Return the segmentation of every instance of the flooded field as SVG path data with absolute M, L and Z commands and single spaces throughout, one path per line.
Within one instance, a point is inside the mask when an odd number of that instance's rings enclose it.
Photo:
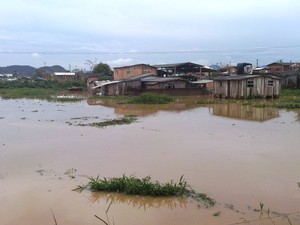
M 180 103 L 162 106 L 143 106 L 117 105 L 108 101 L 92 100 L 73 103 L 61 103 L 36 100 L 0 100 L 0 225 L 52 225 L 56 222 L 60 225 L 95 225 L 104 224 L 98 217 L 110 224 L 121 225 L 162 225 L 166 224 L 179 225 L 186 224 L 209 225 L 257 224 L 300 225 L 300 139 L 300 110 L 291 111 L 243 106 L 237 103 L 204 106 Z M 158 198 L 131 196 L 107 193 L 92 193 L 86 190 L 80 193 L 71 190 L 88 182 L 87 176 L 119 177 L 124 174 L 140 177 L 150 176 L 159 182 L 178 181 L 182 175 L 195 191 L 206 193 L 217 201 L 217 206 L 209 208 L 188 198 Z M 113 119 L 123 115 L 138 115 L 138 120 L 132 124 L 99 128 L 79 125 Z

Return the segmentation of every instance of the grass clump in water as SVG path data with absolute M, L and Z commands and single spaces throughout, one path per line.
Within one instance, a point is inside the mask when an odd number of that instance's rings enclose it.
M 157 95 L 150 93 L 145 93 L 138 96 L 133 97 L 128 103 L 131 104 L 166 104 L 174 101 L 174 98 L 170 96 L 164 95 Z
M 98 175 L 96 178 L 90 177 L 87 185 L 82 186 L 78 186 L 75 190 L 81 190 L 88 189 L 94 192 L 98 191 L 113 192 L 122 193 L 130 195 L 137 195 L 159 197 L 168 197 L 172 196 L 181 197 L 190 197 L 197 201 L 204 203 L 206 207 L 211 207 L 215 205 L 215 200 L 211 198 L 207 195 L 202 193 L 197 193 L 187 184 L 182 175 L 178 183 L 172 181 L 165 183 L 153 182 L 150 176 L 140 179 L 134 176 L 128 176 L 124 175 L 122 177 L 106 179 L 106 178 L 100 179 Z
M 130 124 L 136 121 L 137 119 L 138 118 L 134 115 L 124 115 L 126 116 L 114 119 L 101 122 L 97 122 L 86 124 L 78 124 L 81 126 L 85 126 L 102 127 L 113 126 L 117 125 L 121 125 Z

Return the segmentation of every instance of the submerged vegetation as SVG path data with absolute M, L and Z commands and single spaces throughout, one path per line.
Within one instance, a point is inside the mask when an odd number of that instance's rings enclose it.
M 141 95 L 135 96 L 94 96 L 91 98 L 96 99 L 112 100 L 116 102 L 114 103 L 121 104 L 146 104 L 150 105 L 159 104 L 166 104 L 175 101 L 175 98 L 171 96 L 165 95 L 156 94 L 150 93 L 142 93 Z
M 119 125 L 130 124 L 136 121 L 137 119 L 138 118 L 134 115 L 126 115 L 123 117 L 121 117 L 114 119 L 101 122 L 97 122 L 85 124 L 77 124 L 80 126 L 86 126 L 99 127 L 103 127 Z
M 255 107 L 263 108 L 268 107 L 283 109 L 296 109 L 300 108 L 300 90 L 292 90 L 286 89 L 281 91 L 280 98 L 276 99 L 260 101 L 248 101 L 241 104 L 243 105 L 247 105 Z
M 145 93 L 138 96 L 133 97 L 128 103 L 131 104 L 166 104 L 174 101 L 174 98 L 170 96 L 164 95 L 158 95 L 150 93 Z
M 190 197 L 197 201 L 204 203 L 206 207 L 211 207 L 215 205 L 216 201 L 207 195 L 202 193 L 197 193 L 187 184 L 182 175 L 178 183 L 172 181 L 165 183 L 153 182 L 150 176 L 140 179 L 134 176 L 129 176 L 123 175 L 122 177 L 116 178 L 106 178 L 100 179 L 98 175 L 96 178 L 90 177 L 87 185 L 78 186 L 75 190 L 81 191 L 87 189 L 93 192 L 99 191 L 123 193 L 129 195 L 137 195 L 159 197 L 168 197 L 172 196 L 181 197 Z

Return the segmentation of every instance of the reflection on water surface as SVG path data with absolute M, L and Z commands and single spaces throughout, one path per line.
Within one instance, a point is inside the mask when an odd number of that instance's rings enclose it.
M 112 204 L 123 204 L 132 206 L 133 208 L 142 209 L 147 210 L 145 209 L 154 208 L 159 208 L 163 207 L 172 210 L 178 208 L 187 208 L 187 204 L 188 202 L 186 197 L 160 197 L 138 196 L 133 196 L 122 194 L 117 193 L 97 192 L 91 192 L 90 196 L 89 197 L 89 201 L 92 203 L 100 202 L 104 201 L 104 202 L 108 203 L 112 202 Z
M 113 108 L 116 114 L 129 115 L 145 116 L 157 113 L 159 111 L 182 111 L 189 110 L 200 107 L 205 107 L 209 108 L 212 115 L 227 117 L 237 119 L 257 121 L 263 122 L 269 120 L 273 118 L 279 117 L 279 110 L 272 108 L 261 108 L 244 105 L 241 103 L 228 103 L 212 104 L 202 105 L 193 103 L 193 101 L 190 100 L 186 102 L 175 102 L 170 104 L 162 105 L 139 105 L 123 104 L 119 104 L 112 100 L 105 100 L 89 99 L 88 102 L 89 105 L 101 105 L 106 107 Z M 197 102 L 195 99 L 194 102 Z

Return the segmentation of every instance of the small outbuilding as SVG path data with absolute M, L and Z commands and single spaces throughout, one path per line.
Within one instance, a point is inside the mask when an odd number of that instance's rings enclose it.
M 268 75 L 241 75 L 237 76 L 227 76 L 217 77 L 213 78 L 214 82 L 214 97 L 235 98 L 252 98 L 259 97 L 263 98 L 274 97 L 279 97 L 280 89 L 280 78 L 276 76 Z

